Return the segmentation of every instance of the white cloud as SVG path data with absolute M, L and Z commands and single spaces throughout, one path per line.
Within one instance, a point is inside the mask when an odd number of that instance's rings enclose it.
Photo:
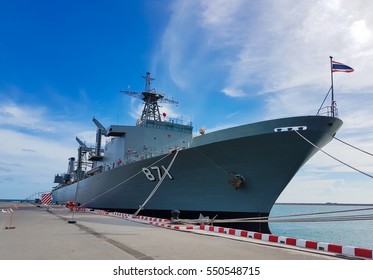
M 0 106 L 0 125 L 5 126 L 12 126 L 30 130 L 40 131 L 47 132 L 51 132 L 55 131 L 55 127 L 51 126 L 43 117 L 46 113 L 46 109 L 42 107 L 32 107 L 26 106 L 22 107 L 18 106 L 14 103 L 2 103 Z
M 358 20 L 354 22 L 353 23 L 350 29 L 351 35 L 354 40 L 355 43 L 359 45 L 362 45 L 371 41 L 372 39 L 372 30 L 369 29 L 366 25 L 366 21 L 364 20 Z
M 0 153 L 3 159 L 0 163 L 0 190 L 2 198 L 26 198 L 25 196 L 34 192 L 51 190 L 53 183 L 53 176 L 59 172 L 64 172 L 67 167 L 67 157 L 75 155 L 76 149 L 71 146 L 65 145 L 57 140 L 50 140 L 42 136 L 33 136 L 26 133 L 14 131 L 7 129 L 0 129 L 0 134 L 2 139 L 6 139 L 0 147 Z
M 208 73 L 216 73 L 217 69 L 211 69 L 219 65 L 215 58 L 207 54 L 218 54 L 221 70 L 226 74 L 224 89 L 245 89 L 253 84 L 262 85 L 261 92 L 276 92 L 307 85 L 319 90 L 328 87 L 329 55 L 333 55 L 344 62 L 353 62 L 354 67 L 359 66 L 359 71 L 369 71 L 368 65 L 360 65 L 372 58 L 371 44 L 373 39 L 371 35 L 373 24 L 369 16 L 369 9 L 373 4 L 368 1 L 359 1 L 352 3 L 345 1 L 315 1 L 311 2 L 269 1 L 257 3 L 245 1 L 187 1 L 180 1 L 175 3 L 172 17 L 163 37 L 163 54 L 175 83 L 181 87 L 192 86 L 193 81 L 187 77 L 196 77 L 196 75 L 188 75 L 188 71 L 195 71 L 195 61 L 199 61 L 201 69 Z M 339 86 L 343 86 L 347 89 L 355 89 L 355 82 L 341 80 Z M 183 75 L 174 76 L 182 71 Z M 186 8 L 191 12 L 185 13 Z M 191 50 L 191 44 L 195 49 Z
M 226 95 L 232 97 L 241 97 L 245 96 L 245 94 L 241 89 L 229 88 L 225 88 L 221 91 Z
M 3 141 L 0 147 L 1 160 L 0 161 L 0 192 L 2 198 L 25 198 L 35 192 L 48 191 L 54 186 L 53 177 L 56 173 L 63 173 L 67 169 L 67 157 L 76 156 L 78 144 L 75 140 L 76 134 L 84 141 L 94 139 L 94 129 L 90 132 L 84 132 L 85 125 L 81 123 L 75 123 L 74 125 L 67 120 L 61 121 L 58 116 L 43 107 L 23 105 L 19 105 L 13 102 L 3 102 L 0 106 L 0 114 L 2 117 L 0 121 L 0 134 Z
M 337 136 L 363 149 L 373 150 L 370 139 L 372 139 L 373 123 L 370 116 L 373 103 L 373 83 L 370 63 L 373 58 L 373 19 L 371 15 L 373 8 L 373 2 L 367 0 L 351 1 L 345 0 L 321 1 L 279 1 L 267 0 L 259 1 L 178 1 L 174 3 L 173 12 L 162 41 L 162 61 L 176 84 L 182 89 L 187 87 L 206 92 L 205 96 L 198 95 L 198 103 L 203 103 L 203 99 L 213 98 L 209 91 L 222 92 L 226 97 L 241 98 L 245 95 L 262 99 L 264 107 L 257 111 L 265 119 L 288 116 L 316 114 L 319 107 L 330 86 L 330 67 L 329 56 L 354 68 L 355 72 L 350 74 L 338 73 L 334 75 L 335 94 L 338 105 L 340 117 L 344 120 L 344 124 Z M 341 195 L 348 199 L 347 192 L 353 183 L 349 178 L 353 171 L 318 153 L 301 171 L 311 172 L 315 177 L 297 176 L 290 186 L 290 190 L 304 178 L 304 186 L 319 190 L 321 195 L 326 195 L 319 189 L 337 185 Z M 369 157 L 363 157 L 333 141 L 325 149 L 332 152 L 335 156 L 367 172 L 373 172 L 373 163 Z M 358 189 L 369 191 L 368 183 L 362 179 Z M 345 179 L 322 177 L 328 172 Z M 215 127 L 226 127 L 220 118 Z M 316 199 L 316 195 L 309 195 L 310 200 Z M 369 199 L 360 195 L 365 202 Z M 331 104 L 328 98 L 326 105 Z
M 234 112 L 230 114 L 227 116 L 226 115 L 226 119 L 229 119 L 235 116 L 241 112 L 239 111 L 235 111 L 237 112 Z
M 334 178 L 312 177 L 303 174 L 306 172 L 301 172 L 301 174 L 297 175 L 290 183 L 278 199 L 277 202 L 282 202 L 305 203 L 309 202 L 322 203 L 330 202 L 337 203 L 365 203 L 369 204 L 372 203 L 371 197 L 373 196 L 373 189 L 365 187 L 371 181 L 355 177 L 351 179 L 347 178 L 342 179 L 335 177 Z

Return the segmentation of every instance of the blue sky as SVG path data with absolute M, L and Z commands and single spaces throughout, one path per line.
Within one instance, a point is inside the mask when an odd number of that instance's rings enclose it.
M 134 91 L 143 91 L 144 81 L 140 78 L 148 70 L 156 79 L 151 86 L 179 102 L 178 106 L 165 105 L 162 109 L 169 116 L 193 122 L 195 133 L 202 126 L 211 131 L 226 127 L 279 117 L 315 114 L 330 86 L 329 56 L 354 68 L 354 73 L 335 73 L 335 92 L 340 115 L 345 124 L 338 134 L 339 138 L 373 153 L 373 124 L 371 109 L 373 105 L 373 82 L 371 78 L 371 63 L 373 56 L 373 2 L 360 0 L 306 1 L 245 0 L 221 1 L 159 1 L 155 0 L 141 1 L 14 1 L 0 2 L 0 181 L 0 198 L 24 198 L 35 192 L 51 190 L 54 174 L 67 171 L 67 157 L 75 156 L 78 145 L 75 136 L 93 145 L 96 127 L 92 122 L 93 115 L 106 126 L 113 124 L 134 125 L 141 111 L 141 102 L 118 92 L 129 87 Z M 322 154 L 318 154 L 306 164 L 279 198 L 279 202 L 340 202 L 373 203 L 372 180 L 345 167 Z M 373 159 L 333 141 L 324 149 L 336 157 L 373 175 Z

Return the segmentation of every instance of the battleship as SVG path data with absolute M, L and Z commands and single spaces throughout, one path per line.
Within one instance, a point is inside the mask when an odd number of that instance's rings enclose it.
M 69 157 L 67 172 L 55 176 L 55 185 L 52 189 L 52 201 L 60 205 L 71 201 L 84 207 L 164 218 L 170 218 L 172 214 L 181 219 L 198 219 L 198 217 L 217 217 L 222 225 L 267 233 L 271 233 L 267 223 L 260 222 L 260 218 L 268 217 L 274 203 L 302 166 L 320 149 L 329 143 L 342 125 L 335 107 L 326 107 L 325 113 L 319 113 L 315 115 L 282 118 L 241 125 L 207 133 L 201 128 L 198 135 L 193 135 L 193 126 L 178 119 L 166 118 L 165 114 L 160 113 L 160 103 L 178 103 L 151 88 L 152 77 L 147 72 L 145 78 L 145 90 L 141 92 L 120 91 L 124 94 L 141 99 L 144 105 L 141 116 L 133 126 L 119 125 L 112 125 L 105 127 L 94 117 L 93 121 L 97 127 L 95 146 L 89 147 L 76 136 L 79 145 L 77 158 Z M 228 223 L 235 220 L 242 219 L 246 222 Z

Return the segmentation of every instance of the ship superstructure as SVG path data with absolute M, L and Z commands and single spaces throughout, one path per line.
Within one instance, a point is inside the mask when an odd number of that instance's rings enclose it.
M 94 116 L 92 120 L 97 127 L 95 147 L 88 147 L 83 141 L 76 137 L 77 142 L 79 143 L 78 156 L 78 161 L 73 157 L 69 158 L 68 168 L 67 173 L 56 175 L 55 182 L 61 185 L 67 185 L 93 175 L 99 173 L 124 165 L 134 162 L 169 153 L 171 150 L 180 149 L 185 149 L 191 145 L 193 128 L 191 121 L 184 125 L 182 120 L 174 118 L 167 118 L 164 112 L 161 116 L 159 103 L 168 103 L 177 104 L 176 101 L 166 98 L 160 93 L 150 87 L 152 79 L 148 71 L 144 77 L 145 81 L 145 90 L 141 92 L 119 91 L 122 93 L 143 100 L 144 105 L 141 117 L 137 121 L 135 126 L 113 125 L 105 128 Z M 103 135 L 108 141 L 102 150 L 102 139 Z

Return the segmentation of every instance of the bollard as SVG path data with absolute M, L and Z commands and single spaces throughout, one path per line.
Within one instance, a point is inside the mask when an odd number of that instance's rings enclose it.
M 10 214 L 9 221 L 9 226 L 6 226 L 5 229 L 14 229 L 16 228 L 13 224 L 12 226 L 13 220 L 13 211 L 11 207 L 9 210 Z
M 72 213 L 72 218 L 69 220 L 68 221 L 69 224 L 75 224 L 76 222 L 76 220 L 74 220 L 74 214 L 76 206 L 76 204 L 74 202 L 70 201 L 68 201 L 66 205 L 67 209 L 68 207 Z
M 74 218 L 74 209 L 72 212 L 72 218 L 69 220 L 68 221 L 69 224 L 75 224 L 76 222 L 76 220 Z

